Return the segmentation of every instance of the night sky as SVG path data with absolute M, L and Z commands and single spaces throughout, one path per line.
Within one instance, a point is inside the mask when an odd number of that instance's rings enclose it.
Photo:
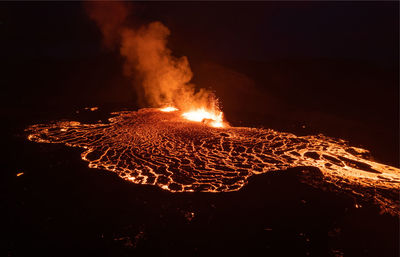
M 284 58 L 341 58 L 365 60 L 387 67 L 393 68 L 397 59 L 398 4 L 394 2 L 302 2 L 255 2 L 251 3 L 235 2 L 137 2 L 130 19 L 138 24 L 156 20 L 164 23 L 172 30 L 171 41 L 177 55 L 217 56 L 223 58 L 265 61 Z M 77 2 L 45 3 L 10 3 L 1 3 L 1 26 L 5 50 L 2 54 L 7 57 L 42 58 L 71 58 L 86 57 L 99 54 L 100 36 L 94 25 L 86 16 L 81 4 Z

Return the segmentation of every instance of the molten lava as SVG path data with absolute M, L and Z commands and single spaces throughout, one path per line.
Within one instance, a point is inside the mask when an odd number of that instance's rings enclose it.
M 170 106 L 166 107 L 159 109 L 164 112 L 168 112 L 177 111 L 178 109 L 174 107 Z
M 320 188 L 328 188 L 326 184 L 333 185 L 334 190 L 346 191 L 363 200 L 369 200 L 379 205 L 383 210 L 400 216 L 399 199 L 400 169 L 376 162 L 368 158 L 368 150 L 349 146 L 342 140 L 337 140 L 320 135 L 316 136 L 297 136 L 268 129 L 226 126 L 223 130 L 213 127 L 212 122 L 222 122 L 222 114 L 211 114 L 204 110 L 183 113 L 173 108 L 163 109 L 149 109 L 136 111 L 115 112 L 107 123 L 85 124 L 74 121 L 66 121 L 47 124 L 34 125 L 27 128 L 29 140 L 42 143 L 62 143 L 68 146 L 83 148 L 82 159 L 89 162 L 89 167 L 108 170 L 116 173 L 122 178 L 137 184 L 145 184 L 154 185 L 172 192 L 191 192 L 195 191 L 218 192 L 235 191 L 246 185 L 249 177 L 259 174 L 296 167 L 317 167 L 321 172 L 309 175 L 304 182 Z M 208 118 L 211 123 L 205 123 Z M 211 125 L 206 127 L 203 123 Z
M 184 112 L 181 116 L 190 121 L 201 122 L 207 125 L 218 128 L 226 127 L 227 123 L 223 121 L 223 114 L 221 111 L 217 110 L 206 110 L 206 108 L 197 108 L 199 109 L 194 109 L 190 111 Z M 163 112 L 170 112 L 179 111 L 179 109 L 171 106 L 167 106 L 169 107 L 160 108 L 159 110 Z
M 223 121 L 223 113 L 220 111 L 209 111 L 203 108 L 199 108 L 194 110 L 183 113 L 182 116 L 186 119 L 192 121 L 198 122 L 202 122 L 209 125 L 213 127 L 220 128 L 225 126 L 225 125 Z

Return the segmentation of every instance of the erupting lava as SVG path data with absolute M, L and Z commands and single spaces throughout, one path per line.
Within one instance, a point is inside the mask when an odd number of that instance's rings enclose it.
M 218 128 L 226 127 L 227 123 L 223 121 L 223 114 L 220 110 L 216 111 L 207 110 L 204 108 L 201 108 L 190 111 L 184 112 L 181 116 L 188 120 L 197 122 L 201 122 L 210 126 Z M 178 111 L 178 109 L 174 107 L 169 106 L 169 107 L 160 108 L 161 111 L 165 112 L 169 112 Z
M 243 187 L 251 176 L 271 171 L 284 170 L 293 167 L 314 166 L 322 172 L 307 177 L 305 182 L 317 187 L 326 187 L 324 183 L 329 183 L 339 190 L 344 190 L 364 199 L 368 199 L 378 204 L 384 210 L 394 214 L 399 214 L 399 195 L 400 169 L 375 162 L 368 158 L 368 150 L 348 146 L 343 140 L 336 140 L 321 135 L 298 137 L 292 134 L 265 129 L 226 126 L 222 129 L 209 126 L 203 122 L 194 122 L 185 118 L 186 114 L 170 107 L 162 109 L 145 109 L 113 113 L 114 117 L 109 119 L 109 123 L 85 124 L 76 121 L 34 125 L 27 128 L 29 140 L 42 143 L 62 143 L 68 146 L 83 148 L 82 159 L 89 162 L 89 167 L 104 169 L 117 173 L 120 177 L 138 184 L 155 185 L 172 192 L 191 192 L 195 191 L 214 192 L 235 191 Z M 203 116 L 194 120 L 201 121 L 209 116 Z
M 213 127 L 222 127 L 226 126 L 223 121 L 223 114 L 221 111 L 213 112 L 205 110 L 204 108 L 200 108 L 195 110 L 183 113 L 182 116 L 187 119 L 191 121 L 202 122 L 206 124 L 208 124 Z
M 178 109 L 174 107 L 170 106 L 166 107 L 159 109 L 164 112 L 168 112 L 177 111 Z

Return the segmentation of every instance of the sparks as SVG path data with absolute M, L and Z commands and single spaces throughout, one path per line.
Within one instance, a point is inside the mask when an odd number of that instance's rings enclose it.
M 164 112 L 168 112 L 177 111 L 178 109 L 174 107 L 170 106 L 166 107 L 159 109 Z
M 221 111 L 213 112 L 208 111 L 203 108 L 199 109 L 183 113 L 182 116 L 186 119 L 191 121 L 202 122 L 209 125 L 213 127 L 224 127 L 223 117 L 223 113 Z
M 223 113 L 220 111 L 211 111 L 207 110 L 204 108 L 200 108 L 190 111 L 182 113 L 182 117 L 188 120 L 197 122 L 201 122 L 210 126 L 218 128 L 221 128 L 227 125 L 223 122 Z M 167 106 L 169 107 L 160 108 L 159 110 L 163 112 L 170 112 L 179 111 L 179 109 L 175 107 L 171 106 Z

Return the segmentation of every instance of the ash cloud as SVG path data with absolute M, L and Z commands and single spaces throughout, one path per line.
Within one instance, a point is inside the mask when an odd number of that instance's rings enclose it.
M 195 85 L 190 82 L 193 76 L 187 57 L 175 57 L 167 46 L 167 41 L 170 31 L 165 25 L 158 21 L 156 21 L 137 27 L 128 26 L 128 19 L 129 15 L 132 11 L 132 5 L 122 2 L 85 2 L 85 8 L 88 15 L 95 22 L 102 33 L 103 37 L 103 46 L 108 49 L 118 51 L 120 55 L 125 59 L 123 73 L 131 79 L 136 88 L 141 105 L 156 107 L 171 105 L 175 106 L 182 110 L 203 107 L 211 109 L 218 109 L 217 101 L 213 93 L 204 89 L 196 90 Z

